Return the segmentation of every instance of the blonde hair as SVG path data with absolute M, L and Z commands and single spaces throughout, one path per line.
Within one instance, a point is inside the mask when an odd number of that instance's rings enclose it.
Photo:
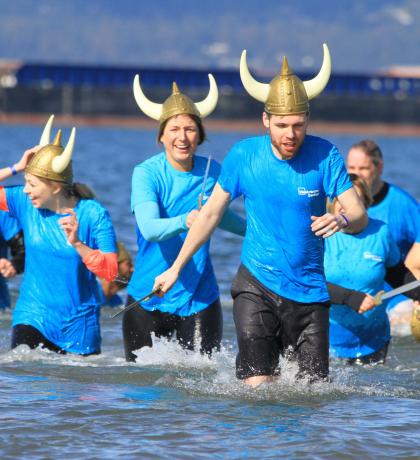
M 360 192 L 360 196 L 364 205 L 366 209 L 370 207 L 373 202 L 373 199 L 372 194 L 369 188 L 364 180 L 359 176 L 353 173 L 349 174 L 350 179 L 352 182 L 354 187 L 357 187 Z

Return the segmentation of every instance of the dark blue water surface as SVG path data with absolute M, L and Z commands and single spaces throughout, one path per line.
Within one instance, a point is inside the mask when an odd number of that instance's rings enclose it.
M 81 458 L 214 459 L 269 459 L 288 458 L 333 459 L 420 458 L 420 344 L 410 336 L 394 337 L 386 365 L 373 368 L 346 367 L 335 360 L 331 364 L 332 383 L 313 385 L 294 381 L 295 369 L 293 364 L 285 362 L 282 377 L 274 384 L 250 390 L 235 379 L 234 367 L 236 348 L 229 287 L 239 262 L 241 240 L 218 229 L 212 240 L 213 259 L 222 294 L 225 323 L 223 349 L 210 360 L 195 353 L 182 351 L 173 343 L 155 340 L 153 349 L 141 350 L 139 363 L 127 364 L 123 357 L 121 334 L 121 318 L 110 319 L 111 309 L 104 309 L 102 315 L 103 355 L 93 357 L 60 356 L 40 350 L 30 351 L 24 347 L 9 351 L 11 313 L 0 315 L 0 453 L 2 458 Z M 77 181 L 90 184 L 111 213 L 118 236 L 135 255 L 136 249 L 134 222 L 129 205 L 131 174 L 134 166 L 158 151 L 154 131 L 138 129 L 79 128 L 74 157 L 74 168 Z M 419 167 L 420 138 L 383 137 L 377 138 L 385 157 L 385 179 L 402 186 L 420 200 Z M 16 162 L 24 148 L 37 143 L 42 127 L 2 125 L 0 129 L 1 166 Z M 221 162 L 232 143 L 248 135 L 243 133 L 208 132 L 209 141 L 199 148 L 203 155 L 211 154 Z M 360 136 L 329 136 L 344 154 Z M 17 295 L 19 282 L 18 278 L 11 282 L 13 299 Z M 240 213 L 243 209 L 242 202 L 232 204 Z M 70 131 L 65 128 L 64 137 L 65 142 Z

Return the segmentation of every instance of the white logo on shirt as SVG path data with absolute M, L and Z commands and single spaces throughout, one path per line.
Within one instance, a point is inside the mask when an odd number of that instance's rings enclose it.
M 303 196 L 314 197 L 319 196 L 320 192 L 319 190 L 306 190 L 306 188 L 304 187 L 298 187 L 298 195 Z
M 383 258 L 381 256 L 373 254 L 373 253 L 366 251 L 363 253 L 363 257 L 366 259 L 375 261 L 380 262 L 384 261 L 383 260 Z

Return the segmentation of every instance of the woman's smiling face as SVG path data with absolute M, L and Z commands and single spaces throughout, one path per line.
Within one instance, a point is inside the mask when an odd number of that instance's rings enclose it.
M 196 123 L 190 115 L 186 114 L 182 114 L 170 118 L 167 122 L 160 140 L 163 144 L 165 148 L 167 159 L 175 169 L 183 171 L 188 171 L 192 169 L 193 165 L 193 158 L 199 142 L 199 130 Z

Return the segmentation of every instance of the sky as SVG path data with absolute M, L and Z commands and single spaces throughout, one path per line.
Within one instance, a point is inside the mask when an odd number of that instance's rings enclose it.
M 394 66 L 420 66 L 420 0 L 296 0 L 292 1 L 274 0 L 257 1 L 253 0 L 152 0 L 0 0 L 0 59 L 33 62 L 193 68 L 237 68 L 241 50 L 247 49 L 250 65 L 269 72 L 279 67 L 282 55 L 286 54 L 292 67 L 297 70 L 318 69 L 322 59 L 322 42 L 328 43 L 332 54 L 334 71 L 357 73 L 375 72 Z

